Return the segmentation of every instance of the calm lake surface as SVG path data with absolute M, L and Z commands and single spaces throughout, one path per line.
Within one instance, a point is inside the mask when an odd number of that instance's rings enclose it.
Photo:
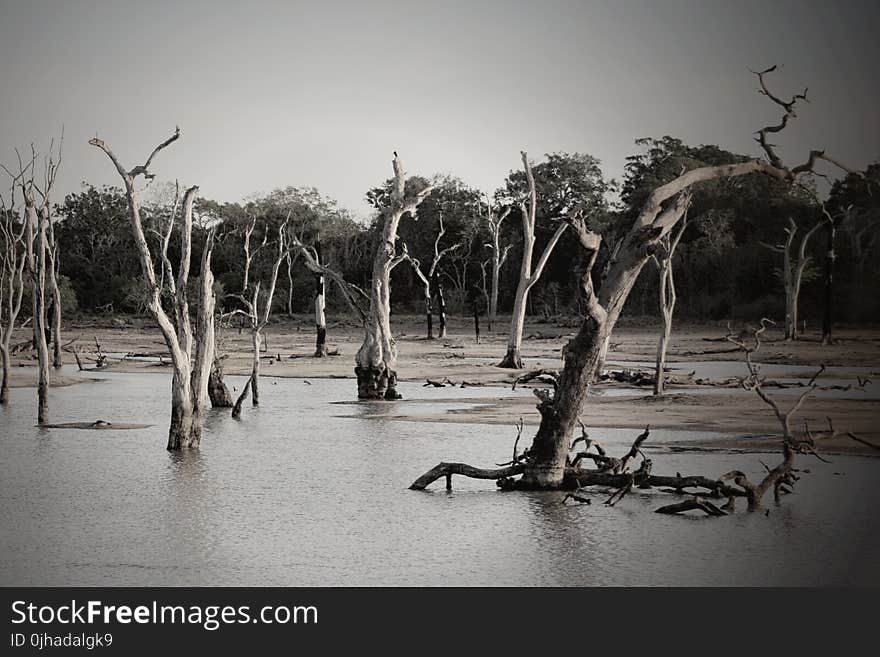
M 170 374 L 91 374 L 101 380 L 51 390 L 51 422 L 104 421 L 154 424 L 139 430 L 36 429 L 34 389 L 12 389 L 12 405 L 0 411 L 0 585 L 783 585 L 880 584 L 879 458 L 835 456 L 831 465 L 802 457 L 799 466 L 810 470 L 780 507 L 768 499 L 769 514 L 744 512 L 721 519 L 661 516 L 652 511 L 677 498 L 661 494 L 633 494 L 611 509 L 601 503 L 608 496 L 595 492 L 592 506 L 562 506 L 560 493 L 501 493 L 492 483 L 455 478 L 456 491 L 409 492 L 407 485 L 442 459 L 489 467 L 508 458 L 515 433 L 510 427 L 378 419 L 382 405 L 349 402 L 356 392 L 353 380 L 261 379 L 262 407 L 246 407 L 239 422 L 225 412 L 211 412 L 200 451 L 170 454 L 165 447 L 170 391 Z M 656 446 L 650 450 L 655 472 L 718 475 L 735 468 L 759 475 L 762 460 L 773 464 L 776 455 L 693 451 Z M 424 400 L 511 395 L 502 388 L 424 389 L 418 384 L 400 386 L 413 410 L 432 407 Z M 597 428 L 593 433 L 615 452 L 623 451 L 638 432 Z M 655 442 L 687 441 L 688 433 L 655 431 Z M 240 387 L 244 379 L 230 376 L 230 382 Z

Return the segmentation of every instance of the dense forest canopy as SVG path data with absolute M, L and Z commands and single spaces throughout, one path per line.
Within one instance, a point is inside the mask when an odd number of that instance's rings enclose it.
M 697 320 L 731 318 L 780 317 L 784 295 L 780 257 L 765 245 L 781 242 L 790 218 L 806 228 L 821 220 L 822 209 L 812 192 L 763 176 L 752 175 L 704 182 L 694 189 L 687 230 L 676 253 L 681 317 Z M 217 242 L 213 259 L 219 308 L 234 308 L 242 283 L 242 243 L 245 226 L 255 217 L 254 245 L 271 242 L 283 220 L 300 240 L 317 248 L 324 263 L 335 268 L 351 283 L 365 287 L 370 280 L 371 254 L 377 231 L 376 219 L 393 181 L 387 180 L 364 195 L 377 214 L 365 223 L 314 188 L 287 187 L 234 204 L 198 199 L 195 206 L 194 249 L 197 258 L 208 227 L 217 226 Z M 594 276 L 612 256 L 615 241 L 623 234 L 653 188 L 694 167 L 747 161 L 749 157 L 709 145 L 691 146 L 671 136 L 638 139 L 620 181 L 606 180 L 597 159 L 585 153 L 551 153 L 533 166 L 538 196 L 536 248 L 541 249 L 565 215 L 576 209 L 587 209 L 605 235 Z M 511 310 L 522 243 L 517 205 L 526 190 L 523 171 L 511 170 L 502 187 L 488 194 L 451 175 L 431 177 L 434 190 L 422 203 L 414 220 L 402 222 L 398 237 L 413 258 L 430 264 L 442 221 L 444 233 L 437 244 L 441 248 L 457 246 L 438 265 L 450 313 L 467 313 L 468 292 L 475 288 L 486 290 L 486 266 L 491 248 L 485 213 L 489 203 L 514 210 L 502 227 L 501 242 L 512 249 L 500 275 L 499 310 Z M 60 270 L 66 310 L 142 313 L 143 285 L 137 275 L 137 254 L 126 219 L 126 199 L 120 188 L 85 186 L 56 206 L 61 244 Z M 880 321 L 880 303 L 872 301 L 879 277 L 871 263 L 879 248 L 880 198 L 868 181 L 880 174 L 880 164 L 873 164 L 864 178 L 849 176 L 833 184 L 826 204 L 837 228 L 836 288 L 840 290 L 839 319 L 843 321 Z M 570 272 L 578 249 L 572 235 L 565 233 L 529 299 L 528 314 L 550 317 L 578 312 L 578 297 Z M 294 252 L 280 277 L 273 312 L 310 312 L 312 276 Z M 826 245 L 819 235 L 808 244 L 809 263 L 803 276 L 802 317 L 813 323 L 821 313 L 821 281 L 818 275 Z M 396 312 L 420 312 L 420 282 L 410 267 L 395 268 L 391 298 Z M 628 315 L 656 315 L 657 272 L 647 269 L 640 278 L 625 308 Z M 151 248 L 159 248 L 161 230 L 170 214 L 173 194 L 158 192 L 142 208 Z M 265 276 L 271 266 L 272 248 L 257 249 L 253 265 L 254 276 Z M 328 310 L 344 311 L 345 303 L 333 289 L 328 292 Z M 411 175 L 406 186 L 424 187 L 430 179 Z M 173 234 L 170 251 L 180 248 Z

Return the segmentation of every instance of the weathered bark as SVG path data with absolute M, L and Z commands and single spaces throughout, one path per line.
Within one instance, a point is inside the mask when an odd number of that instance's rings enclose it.
M 326 318 L 325 314 L 326 298 L 326 284 L 324 275 L 321 272 L 314 275 L 316 285 L 314 302 L 316 330 L 316 346 L 314 357 L 320 358 L 328 356 L 328 348 L 326 342 Z
M 534 248 L 537 205 L 537 192 L 533 174 L 526 152 L 520 152 L 529 188 L 528 199 L 520 204 L 523 238 L 523 251 L 520 270 L 520 276 L 516 292 L 506 354 L 498 366 L 503 368 L 522 369 L 521 350 L 522 336 L 529 292 L 539 279 L 546 263 L 568 224 L 562 220 L 545 247 L 533 271 L 532 261 Z
M 454 251 L 462 245 L 456 244 L 441 250 L 438 245 L 446 232 L 441 214 L 439 218 L 439 230 L 434 243 L 434 253 L 432 261 L 427 273 L 421 270 L 420 261 L 410 256 L 404 244 L 403 247 L 403 258 L 409 261 L 423 286 L 426 312 L 427 334 L 427 339 L 434 339 L 433 326 L 433 312 L 434 308 L 433 297 L 437 297 L 437 307 L 439 322 L 439 335 L 441 339 L 446 337 L 445 297 L 439 275 L 438 266 L 445 255 Z
M 45 205 L 38 210 L 35 204 L 33 179 L 28 183 L 22 183 L 22 190 L 25 201 L 26 245 L 26 257 L 31 286 L 32 302 L 32 318 L 33 340 L 38 360 L 37 403 L 37 424 L 46 424 L 49 420 L 48 411 L 49 369 L 49 350 L 46 338 L 46 319 L 45 296 L 46 270 L 46 238 L 45 215 L 48 210 L 48 201 L 44 196 Z
M 0 366 L 2 370 L 0 377 L 0 404 L 7 404 L 9 400 L 9 389 L 10 349 L 11 339 L 20 313 L 24 289 L 24 272 L 28 261 L 25 250 L 26 221 L 18 221 L 18 212 L 14 206 L 7 207 L 4 199 L 0 197 L 0 232 L 3 250 L 0 259 Z
M 180 129 L 154 149 L 144 164 L 126 170 L 103 140 L 96 137 L 89 140 L 89 144 L 101 149 L 111 161 L 124 182 L 130 225 L 137 249 L 143 277 L 149 289 L 146 307 L 158 325 L 170 353 L 173 368 L 172 385 L 172 405 L 167 448 L 173 450 L 198 447 L 200 443 L 209 377 L 214 358 L 214 302 L 211 257 L 214 238 L 213 229 L 209 233 L 203 254 L 195 336 L 191 322 L 187 290 L 192 249 L 192 207 L 199 187 L 192 186 L 184 193 L 180 223 L 180 260 L 175 277 L 169 258 L 167 246 L 176 218 L 176 202 L 161 251 L 162 280 L 157 278 L 152 256 L 144 233 L 135 183 L 137 176 L 150 177 L 149 167 L 155 155 L 178 139 Z M 162 298 L 166 290 L 171 298 L 169 310 L 163 307 Z
M 392 163 L 395 179 L 389 204 L 383 211 L 381 221 L 382 229 L 379 235 L 374 258 L 370 288 L 370 305 L 364 324 L 365 333 L 363 342 L 357 353 L 355 370 L 358 386 L 358 398 L 363 399 L 399 399 L 396 389 L 396 346 L 390 328 L 390 271 L 406 257 L 406 253 L 398 255 L 396 251 L 397 229 L 402 216 L 415 212 L 419 204 L 433 189 L 430 185 L 416 193 L 407 194 L 405 187 L 405 174 L 399 158 L 395 155 Z
M 59 260 L 59 246 L 54 228 L 54 221 L 50 214 L 47 218 L 47 275 L 50 292 L 52 296 L 52 309 L 51 330 L 53 350 L 52 363 L 54 368 L 61 368 L 63 364 L 61 349 L 62 301 L 58 284 Z
M 210 372 L 208 383 L 208 394 L 213 408 L 231 408 L 233 403 L 230 392 L 223 379 L 223 368 L 220 359 L 215 358 Z

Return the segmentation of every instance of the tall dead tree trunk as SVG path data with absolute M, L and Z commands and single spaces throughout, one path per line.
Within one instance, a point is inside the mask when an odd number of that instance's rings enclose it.
M 677 295 L 674 280 L 673 261 L 674 253 L 687 226 L 687 214 L 685 211 L 679 227 L 674 236 L 666 235 L 663 239 L 658 253 L 653 255 L 653 259 L 659 270 L 659 295 L 660 307 L 663 323 L 657 349 L 655 369 L 654 395 L 659 396 L 663 394 L 665 385 L 666 356 L 671 333 L 672 324 Z
M 370 306 L 364 326 L 365 331 L 364 340 L 356 355 L 355 373 L 358 381 L 358 398 L 363 399 L 399 399 L 396 389 L 396 346 L 391 332 L 390 319 L 390 272 L 407 256 L 397 254 L 396 249 L 398 224 L 403 216 L 414 212 L 423 199 L 432 191 L 433 187 L 429 185 L 415 193 L 407 192 L 405 186 L 405 175 L 401 161 L 395 153 L 392 163 L 394 174 L 394 183 L 388 205 L 382 212 L 380 232 L 374 258 L 370 288 Z
M 458 243 L 441 250 L 439 246 L 441 239 L 446 233 L 441 212 L 439 219 L 439 230 L 434 242 L 434 254 L 427 274 L 421 270 L 420 261 L 409 256 L 408 252 L 404 249 L 405 256 L 412 266 L 416 274 L 421 281 L 423 286 L 426 311 L 427 329 L 427 339 L 434 339 L 433 328 L 433 299 L 437 297 L 437 310 L 439 322 L 439 338 L 446 338 L 445 298 L 439 275 L 438 266 L 446 254 L 451 253 L 458 249 L 462 244 Z
M 55 231 L 55 220 L 50 211 L 47 220 L 47 278 L 52 299 L 51 333 L 52 337 L 52 365 L 57 369 L 63 366 L 61 344 L 62 308 L 62 301 L 58 281 L 60 263 L 59 258 L 59 245 Z
M 785 230 L 787 236 L 785 243 L 776 245 L 763 244 L 763 246 L 783 255 L 782 277 L 785 293 L 785 313 L 784 334 L 785 340 L 797 340 L 799 335 L 799 296 L 805 269 L 811 258 L 805 253 L 809 240 L 822 224 L 821 220 L 803 234 L 798 247 L 797 253 L 793 258 L 792 251 L 798 227 L 793 218 L 789 217 L 789 225 Z
M 15 179 L 23 197 L 25 210 L 25 243 L 27 267 L 31 284 L 33 338 L 38 360 L 37 405 L 37 420 L 39 424 L 47 424 L 49 419 L 49 404 L 48 400 L 50 356 L 46 333 L 47 324 L 45 292 L 47 272 L 47 225 L 51 219 L 51 195 L 60 161 L 54 162 L 54 142 L 45 161 L 45 170 L 42 187 L 36 182 L 34 164 L 37 156 L 32 146 L 32 158 L 28 166 L 24 166 L 19 162 L 19 173 Z
M 316 345 L 314 357 L 318 358 L 325 357 L 329 354 L 326 339 L 327 335 L 325 309 L 326 305 L 326 282 L 323 273 L 314 273 L 315 285 L 314 308 L 315 315 L 316 333 Z
M 25 234 L 27 225 L 26 221 L 18 221 L 19 215 L 15 205 L 15 181 L 14 179 L 10 203 L 8 207 L 4 198 L 0 197 L 0 233 L 2 237 L 2 258 L 0 258 L 0 366 L 2 370 L 0 377 L 0 404 L 7 404 L 9 400 L 10 343 L 21 310 L 24 288 L 24 272 L 27 264 Z
M 233 314 L 243 314 L 250 322 L 252 347 L 252 370 L 249 382 L 249 388 L 253 407 L 259 405 L 259 382 L 261 351 L 263 340 L 262 331 L 268 324 L 281 263 L 286 260 L 290 252 L 285 232 L 290 216 L 278 227 L 277 253 L 273 264 L 262 311 L 260 305 L 261 280 L 253 286 L 252 297 L 247 297 L 248 292 L 251 264 L 257 252 L 267 244 L 268 235 L 264 234 L 262 245 L 252 252 L 250 246 L 250 241 L 258 219 L 255 215 L 245 232 L 244 247 L 245 259 L 243 293 L 238 297 L 246 307 L 244 311 L 237 310 Z M 241 403 L 247 394 L 248 386 L 243 391 L 234 407 L 240 409 Z
M 137 249 L 143 277 L 149 289 L 146 307 L 158 325 L 171 355 L 173 369 L 171 418 L 167 446 L 169 450 L 196 448 L 200 445 L 209 376 L 214 360 L 214 314 L 215 304 L 211 263 L 215 231 L 210 231 L 203 251 L 195 333 L 191 322 L 187 289 L 189 280 L 192 245 L 192 206 L 199 187 L 190 187 L 184 194 L 180 224 L 181 249 L 179 265 L 175 277 L 166 247 L 161 251 L 162 284 L 157 278 L 152 256 L 144 233 L 135 183 L 138 176 L 152 179 L 149 167 L 154 157 L 179 138 L 180 132 L 178 128 L 173 135 L 154 148 L 144 164 L 126 170 L 106 143 L 97 137 L 90 139 L 89 144 L 103 151 L 112 162 L 123 181 L 128 205 L 130 225 Z M 171 298 L 168 310 L 162 304 L 163 291 Z M 176 218 L 172 215 L 169 235 Z
M 491 239 L 489 246 L 492 252 L 491 257 L 491 285 L 488 302 L 488 313 L 487 322 L 490 333 L 497 318 L 498 302 L 500 283 L 500 272 L 507 259 L 511 245 L 509 244 L 501 248 L 501 231 L 503 222 L 510 215 L 511 209 L 509 205 L 499 211 L 494 207 L 487 195 L 486 200 L 487 209 L 486 220 Z
M 569 223 L 561 222 L 545 247 L 533 270 L 532 260 L 534 247 L 537 205 L 537 195 L 535 181 L 526 152 L 520 152 L 528 185 L 528 198 L 520 203 L 523 238 L 523 251 L 519 278 L 508 339 L 506 356 L 497 366 L 503 368 L 522 369 L 521 344 L 529 291 L 539 279 L 551 254 Z

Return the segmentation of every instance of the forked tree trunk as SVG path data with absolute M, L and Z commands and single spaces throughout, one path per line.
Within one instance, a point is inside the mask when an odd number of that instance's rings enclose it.
M 805 233 L 801 239 L 796 256 L 791 255 L 798 227 L 792 218 L 788 218 L 789 226 L 785 230 L 787 237 L 784 244 L 774 246 L 766 244 L 764 246 L 783 255 L 782 276 L 785 294 L 785 311 L 784 334 L 785 340 L 797 340 L 799 335 L 799 297 L 804 272 L 810 258 L 806 253 L 808 242 L 821 225 L 821 221 L 817 223 Z
M 667 235 L 662 241 L 662 251 L 660 255 L 653 258 L 659 269 L 659 299 L 663 324 L 658 342 L 655 367 L 654 395 L 659 396 L 664 393 L 667 350 L 671 335 L 672 324 L 677 297 L 674 279 L 674 272 L 673 263 L 674 253 L 687 226 L 687 214 L 680 220 L 680 226 L 672 239 Z
M 326 327 L 325 307 L 326 305 L 326 282 L 323 273 L 314 273 L 315 285 L 315 296 L 314 303 L 316 330 L 316 346 L 314 357 L 320 358 L 327 356 L 328 350 L 326 339 L 327 332 Z
M 390 271 L 405 258 L 406 254 L 398 255 L 396 251 L 397 231 L 400 219 L 406 214 L 415 212 L 418 205 L 433 190 L 431 185 L 414 194 L 407 194 L 405 188 L 405 174 L 399 158 L 395 155 L 392 162 L 395 178 L 394 185 L 388 207 L 383 212 L 382 227 L 374 258 L 370 288 L 370 305 L 364 323 L 365 334 L 363 342 L 356 355 L 355 373 L 357 378 L 358 398 L 372 400 L 400 398 L 396 388 L 397 379 L 396 368 L 396 347 L 390 328 Z
M 557 488 L 562 485 L 567 454 L 572 432 L 588 395 L 589 389 L 604 361 L 608 341 L 635 281 L 649 257 L 648 253 L 676 224 L 684 214 L 691 201 L 687 190 L 696 183 L 717 178 L 739 176 L 758 171 L 779 179 L 788 180 L 791 174 L 760 159 L 736 164 L 705 167 L 692 170 L 654 190 L 622 243 L 597 296 L 593 294 L 592 282 L 588 271 L 582 275 L 581 288 L 584 294 L 586 311 L 583 323 L 577 335 L 563 348 L 564 366 L 555 396 L 538 405 L 542 420 L 531 449 L 533 457 L 529 459 L 520 485 L 527 488 Z M 581 218 L 571 223 L 578 234 L 579 243 L 586 252 L 590 270 L 601 238 L 587 229 Z M 664 209 L 663 204 L 676 195 L 676 200 Z
M 178 139 L 180 133 L 177 129 L 174 134 L 154 149 L 144 164 L 127 171 L 104 141 L 96 137 L 89 140 L 89 144 L 101 149 L 113 163 L 124 183 L 129 213 L 129 221 L 139 258 L 143 277 L 149 290 L 147 309 L 158 324 L 170 353 L 173 367 L 172 386 L 172 404 L 167 446 L 169 450 L 199 447 L 204 419 L 204 409 L 208 396 L 208 382 L 214 359 L 214 313 L 213 276 L 210 266 L 215 232 L 210 230 L 203 250 L 195 336 L 189 314 L 188 289 L 192 249 L 192 208 L 199 187 L 192 186 L 184 193 L 180 230 L 180 262 L 175 276 L 169 259 L 167 246 L 176 217 L 172 215 L 161 253 L 163 276 L 161 284 L 156 275 L 152 255 L 143 230 L 135 182 L 139 175 L 150 176 L 149 167 L 156 154 Z M 163 291 L 167 291 L 172 298 L 170 311 L 164 308 L 162 302 Z
M 486 199 L 487 211 L 487 221 L 490 234 L 492 240 L 491 245 L 492 252 L 491 259 L 491 288 L 488 301 L 488 314 L 487 321 L 490 332 L 497 318 L 498 303 L 500 280 L 500 271 L 507 258 L 511 245 L 507 245 L 502 252 L 500 243 L 501 239 L 501 227 L 504 221 L 509 215 L 511 211 L 511 207 L 506 207 L 498 215 L 487 195 Z
M 536 266 L 532 270 L 532 260 L 534 247 L 537 205 L 537 195 L 535 181 L 526 152 L 520 152 L 529 188 L 528 202 L 524 201 L 520 206 L 523 236 L 523 249 L 519 281 L 517 287 L 507 346 L 506 355 L 497 366 L 503 368 L 522 369 L 521 348 L 523 330 L 529 292 L 539 279 L 546 263 L 568 224 L 561 222 L 543 251 Z

